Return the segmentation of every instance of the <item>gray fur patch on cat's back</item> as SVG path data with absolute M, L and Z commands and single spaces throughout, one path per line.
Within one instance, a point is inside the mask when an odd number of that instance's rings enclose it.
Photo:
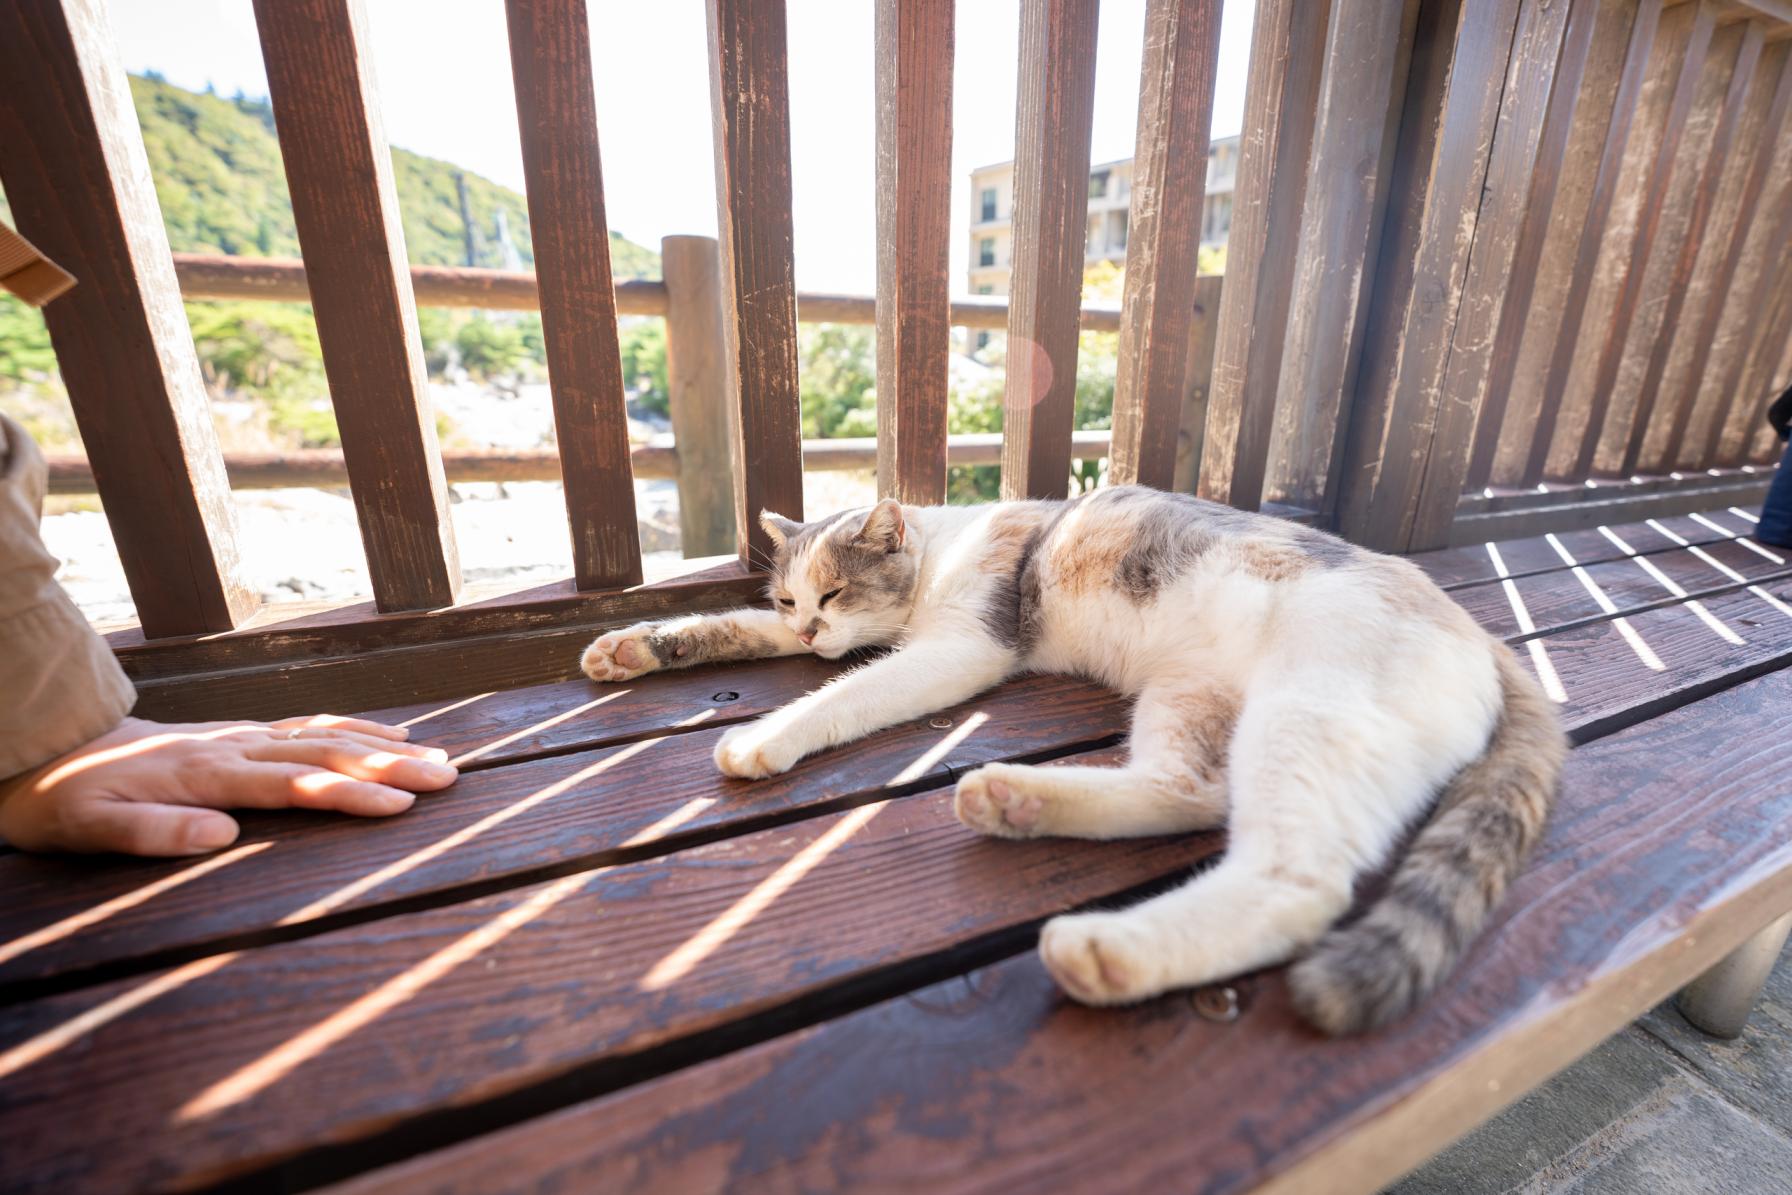
M 1071 504 L 1063 501 L 1035 501 L 1015 504 L 992 515 L 990 530 L 990 566 L 996 577 L 984 606 L 982 621 L 987 631 L 998 643 L 1025 656 L 1038 639 L 1041 582 L 1038 556 L 1041 545 L 1049 539 Z
M 1164 588 L 1188 572 L 1200 558 L 1225 541 L 1252 548 L 1243 554 L 1248 566 L 1253 559 L 1273 561 L 1261 574 L 1265 580 L 1283 580 L 1307 567 L 1336 568 L 1360 559 L 1360 550 L 1337 537 L 1269 516 L 1237 509 L 1184 494 L 1150 491 L 1133 486 L 1107 491 L 1110 505 L 1121 502 L 1131 525 L 1131 539 L 1115 570 L 1113 585 L 1136 604 L 1149 603 Z

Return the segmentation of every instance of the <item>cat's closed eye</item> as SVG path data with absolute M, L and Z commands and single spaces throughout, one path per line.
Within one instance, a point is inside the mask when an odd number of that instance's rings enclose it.
M 794 608 L 794 600 L 788 597 L 779 596 L 775 599 L 779 607 L 788 608 Z
M 820 596 L 818 607 L 825 607 L 831 600 L 839 595 L 842 591 L 844 587 L 838 587 Z

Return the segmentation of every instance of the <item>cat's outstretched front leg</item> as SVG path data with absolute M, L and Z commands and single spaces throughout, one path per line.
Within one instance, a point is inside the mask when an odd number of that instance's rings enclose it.
M 798 654 L 808 650 L 772 610 L 746 608 L 712 615 L 695 615 L 656 622 L 644 622 L 602 635 L 586 649 L 581 660 L 582 671 L 591 679 L 601 681 L 625 681 L 662 668 L 682 668 L 698 664 Z
M 918 637 L 900 650 L 874 661 L 757 720 L 732 728 L 718 743 L 714 760 L 725 775 L 756 779 L 785 772 L 804 756 L 962 702 L 1005 678 L 1016 665 L 1015 655 L 984 635 L 972 633 Z

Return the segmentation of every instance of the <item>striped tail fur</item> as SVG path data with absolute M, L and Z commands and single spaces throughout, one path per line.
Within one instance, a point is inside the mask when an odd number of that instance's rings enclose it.
M 1504 644 L 1495 647 L 1504 706 L 1485 752 L 1454 775 L 1400 862 L 1384 894 L 1357 920 L 1333 929 L 1289 972 L 1296 1010 L 1317 1028 L 1334 1035 L 1367 1030 L 1391 1021 L 1412 1009 L 1443 980 L 1475 937 L 1542 834 L 1556 791 L 1567 744 L 1551 702 Z

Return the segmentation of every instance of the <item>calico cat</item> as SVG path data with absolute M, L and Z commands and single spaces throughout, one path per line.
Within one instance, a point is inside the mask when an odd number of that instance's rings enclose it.
M 1128 762 L 1119 768 L 986 765 L 958 781 L 955 812 L 964 825 L 989 836 L 1108 838 L 1229 828 L 1224 859 L 1179 888 L 1122 910 L 1063 914 L 1044 926 L 1039 952 L 1065 991 L 1085 1003 L 1118 1005 L 1306 955 L 1289 974 L 1299 1011 L 1331 1034 L 1376 1027 L 1406 1012 L 1440 981 L 1471 940 L 1544 829 L 1566 744 L 1552 705 L 1514 656 L 1408 562 L 1365 551 L 1322 532 L 1188 497 L 1127 485 L 1066 502 L 1024 501 L 981 506 L 913 507 L 890 500 L 806 525 L 765 513 L 761 517 L 777 551 L 768 589 L 774 607 L 686 617 L 607 632 L 585 651 L 582 668 L 596 681 L 621 681 L 661 668 L 807 652 L 831 659 L 879 644 L 896 649 L 757 720 L 728 730 L 714 755 L 726 775 L 757 778 L 784 772 L 805 756 L 956 704 L 1019 672 L 1057 672 L 1092 678 L 1135 698 Z M 1339 928 L 1359 877 L 1380 869 L 1421 819 L 1385 891 L 1361 917 Z

